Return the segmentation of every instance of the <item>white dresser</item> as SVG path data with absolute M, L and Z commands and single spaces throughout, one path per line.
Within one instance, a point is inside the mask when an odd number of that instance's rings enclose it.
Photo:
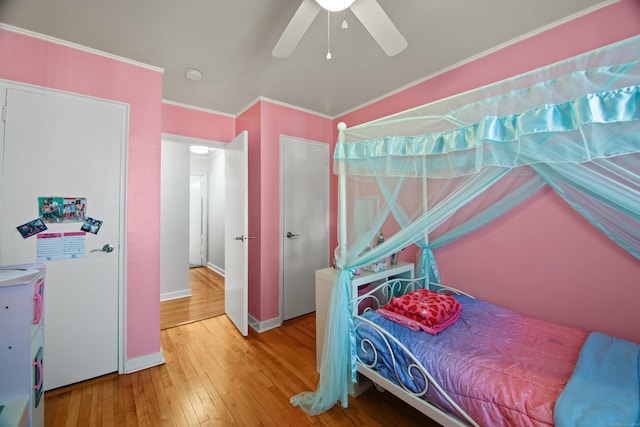
M 316 285 L 316 370 L 320 370 L 321 359 L 322 355 L 327 313 L 333 287 L 338 271 L 331 267 L 315 271 Z M 362 271 L 361 274 L 353 277 L 351 286 L 353 294 L 364 287 L 374 286 L 390 279 L 397 278 L 405 278 L 409 279 L 414 278 L 414 263 L 399 262 L 398 264 L 389 266 L 386 270 L 376 272 Z
M 0 267 L 0 406 L 0 426 L 4 427 L 25 426 L 40 427 L 44 425 L 43 358 L 44 336 L 44 303 L 45 267 L 41 264 L 24 265 Z

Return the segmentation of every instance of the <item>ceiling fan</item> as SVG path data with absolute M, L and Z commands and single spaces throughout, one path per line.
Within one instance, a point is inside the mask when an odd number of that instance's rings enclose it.
M 330 12 L 338 12 L 349 8 L 380 46 L 388 56 L 393 56 L 401 52 L 407 47 L 408 43 L 376 0 L 303 0 L 300 6 L 285 29 L 272 52 L 273 57 L 283 58 L 288 57 L 293 51 L 322 8 Z

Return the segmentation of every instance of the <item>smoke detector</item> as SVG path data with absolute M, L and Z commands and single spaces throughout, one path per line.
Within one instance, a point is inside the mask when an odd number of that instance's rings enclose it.
M 186 70 L 185 75 L 186 78 L 193 81 L 197 81 L 201 80 L 203 76 L 201 71 L 192 68 Z

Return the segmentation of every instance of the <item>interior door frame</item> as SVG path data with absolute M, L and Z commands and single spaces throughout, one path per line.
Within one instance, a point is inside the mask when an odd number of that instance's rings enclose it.
M 322 142 L 281 134 L 280 137 L 280 222 L 279 226 L 280 230 L 280 244 L 279 283 L 279 290 L 280 294 L 279 301 L 279 318 L 280 324 L 284 324 L 284 275 L 285 261 L 284 256 L 285 252 L 284 247 L 286 237 L 284 235 L 285 230 L 284 217 L 284 192 L 285 188 L 284 181 L 284 169 L 285 165 L 284 150 L 284 139 L 288 140 L 316 146 L 326 146 L 329 156 L 329 160 L 327 182 L 329 192 L 328 197 L 328 222 L 330 230 L 330 215 L 331 193 L 330 175 L 331 173 L 331 149 L 330 145 Z M 331 249 L 330 237 L 327 242 L 327 260 L 331 259 L 330 253 Z
M 130 122 L 130 108 L 129 104 L 112 100 L 79 93 L 9 80 L 0 78 L 0 87 L 4 90 L 14 89 L 39 92 L 43 93 L 84 98 L 117 105 L 124 108 L 124 123 L 121 130 L 119 167 L 120 171 L 119 200 L 119 208 L 118 213 L 120 226 L 118 232 L 118 249 L 117 253 L 118 259 L 118 319 L 117 332 L 118 336 L 117 365 L 119 374 L 126 374 L 126 337 L 126 324 L 127 320 L 126 311 L 126 295 L 127 285 L 126 281 L 127 257 L 127 241 L 126 237 L 127 223 L 127 168 Z M 2 152 L 4 152 L 4 139 L 5 121 L 1 120 L 0 127 L 2 134 L 0 138 Z M 0 174 L 0 192 L 2 188 L 1 176 Z M 6 105 L 2 104 L 3 112 Z

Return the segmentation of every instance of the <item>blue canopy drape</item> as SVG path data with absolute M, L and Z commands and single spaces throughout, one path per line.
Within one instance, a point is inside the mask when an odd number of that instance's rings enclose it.
M 339 246 L 336 250 L 337 265 L 341 270 L 334 287 L 328 314 L 318 390 L 293 396 L 291 402 L 311 415 L 323 412 L 339 401 L 345 406 L 355 380 L 355 339 L 348 284 L 354 269 L 385 258 L 412 244 L 421 247 L 416 275 L 439 279 L 432 251 L 481 227 L 548 185 L 591 223 L 633 256 L 640 259 L 640 60 L 640 35 L 592 52 L 479 89 L 342 131 L 334 153 L 334 169 L 340 178 Z M 382 230 L 386 238 L 383 244 L 371 248 L 371 243 Z

